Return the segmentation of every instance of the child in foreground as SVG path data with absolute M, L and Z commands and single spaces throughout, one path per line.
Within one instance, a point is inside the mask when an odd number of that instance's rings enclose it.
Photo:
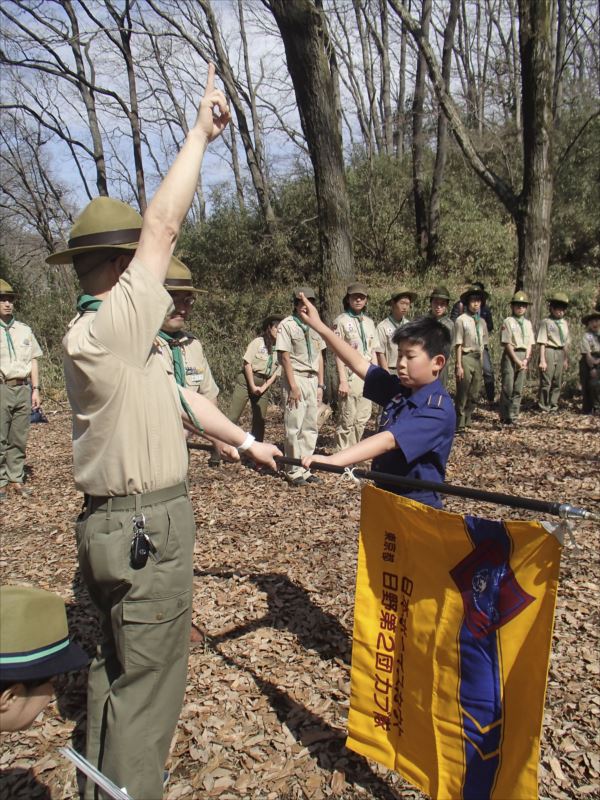
M 301 312 L 302 319 L 321 336 L 338 357 L 364 381 L 364 396 L 384 407 L 379 432 L 331 456 L 311 456 L 301 459 L 305 469 L 318 462 L 345 467 L 372 458 L 374 470 L 400 476 L 436 482 L 443 482 L 455 430 L 455 412 L 451 399 L 438 379 L 450 353 L 451 339 L 445 326 L 433 318 L 422 318 L 398 328 L 393 339 L 398 346 L 397 377 L 380 367 L 370 364 L 323 323 L 313 305 L 306 300 L 306 311 Z M 428 489 L 407 489 L 380 482 L 379 487 L 440 509 L 443 504 L 438 494 Z

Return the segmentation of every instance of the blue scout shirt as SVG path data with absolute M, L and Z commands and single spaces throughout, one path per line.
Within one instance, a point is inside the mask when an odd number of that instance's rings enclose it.
M 372 364 L 368 369 L 363 392 L 364 396 L 384 407 L 379 431 L 391 431 L 398 448 L 373 459 L 372 469 L 400 476 L 436 482 L 444 482 L 446 464 L 449 456 L 455 431 L 456 418 L 453 404 L 449 395 L 438 379 L 410 395 L 410 390 L 402 386 L 399 378 Z M 379 487 L 431 506 L 441 508 L 443 504 L 438 494 L 430 490 L 404 488 L 381 483 Z

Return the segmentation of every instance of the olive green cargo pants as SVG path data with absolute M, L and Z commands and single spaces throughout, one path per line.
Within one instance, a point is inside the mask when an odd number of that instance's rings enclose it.
M 538 396 L 538 405 L 541 411 L 554 411 L 558 409 L 558 405 L 562 384 L 562 380 L 564 365 L 564 350 L 561 348 L 556 348 L 546 347 L 545 354 L 547 367 L 545 371 L 540 371 L 540 382 Z
M 29 385 L 16 386 L 12 387 L 5 384 L 0 384 L 0 488 L 10 483 L 23 483 L 24 477 L 26 446 L 30 427 L 31 405 L 31 390 Z
M 500 419 L 504 422 L 514 422 L 519 416 L 522 392 L 525 383 L 527 370 L 518 368 L 509 356 L 504 352 L 501 361 L 501 371 L 502 385 L 499 406 Z M 517 358 L 521 360 L 525 357 L 526 349 L 517 349 L 514 351 Z
M 363 396 L 364 381 L 355 374 L 351 374 L 347 379 L 349 387 L 349 393 L 346 398 L 338 398 L 338 418 L 336 427 L 334 448 L 336 452 L 347 448 L 358 443 L 361 439 L 372 412 L 372 402 Z
M 483 377 L 482 368 L 482 361 L 479 352 L 462 353 L 462 365 L 464 374 L 462 380 L 457 380 L 456 387 L 455 405 L 457 417 L 456 430 L 461 431 L 470 426 L 472 413 L 478 401 L 481 389 Z
M 125 787 L 134 800 L 160 800 L 163 795 L 163 771 L 185 693 L 191 618 L 193 555 L 195 526 L 192 508 L 186 494 L 160 501 L 161 490 L 145 496 L 154 504 L 141 506 L 146 519 L 146 530 L 156 550 L 142 569 L 133 569 L 130 560 L 134 507 L 116 511 L 114 507 L 135 497 L 117 498 L 102 505 L 90 515 L 83 514 L 76 527 L 80 570 L 92 600 L 100 612 L 102 640 L 90 668 L 88 688 L 87 758 L 120 787 Z M 88 800 L 98 797 L 96 787 L 88 780 L 84 798 Z M 173 494 L 173 490 L 162 490 L 163 496 Z

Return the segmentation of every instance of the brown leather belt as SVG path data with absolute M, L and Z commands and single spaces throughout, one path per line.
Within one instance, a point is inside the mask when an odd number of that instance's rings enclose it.
M 12 387 L 27 385 L 29 381 L 27 378 L 21 379 L 22 378 L 5 379 L 0 379 L 0 383 Z

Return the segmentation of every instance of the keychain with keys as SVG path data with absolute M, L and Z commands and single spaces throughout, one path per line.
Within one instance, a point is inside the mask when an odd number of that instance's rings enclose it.
M 150 553 L 155 553 L 156 549 L 150 538 L 145 531 L 145 517 L 142 513 L 133 517 L 133 536 L 131 544 L 131 565 L 133 569 L 140 569 L 145 567 Z

